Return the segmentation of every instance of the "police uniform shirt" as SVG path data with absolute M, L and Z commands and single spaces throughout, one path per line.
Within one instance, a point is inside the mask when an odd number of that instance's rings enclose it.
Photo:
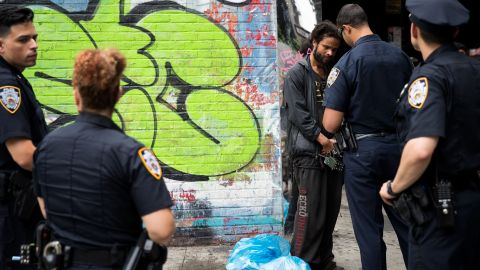
M 418 137 L 441 137 L 436 150 L 439 170 L 447 174 L 454 175 L 463 171 L 477 169 L 480 164 L 480 142 L 479 138 L 480 130 L 480 62 L 458 53 L 453 44 L 443 46 L 432 52 L 425 62 L 415 69 L 408 84 L 401 93 L 396 117 L 398 125 L 399 136 L 405 142 Z
M 41 141 L 46 134 L 47 130 L 44 118 L 43 113 L 35 97 L 35 95 L 29 83 L 20 72 L 10 65 L 0 56 L 0 151 L 0 169 L 8 171 L 18 170 L 19 166 L 14 162 L 5 144 L 8 139 L 17 138 L 23 138 L 32 140 L 33 144 L 36 145 Z
M 395 132 L 395 126 L 392 120 L 395 109 L 395 102 L 402 88 L 409 78 L 412 70 L 412 66 L 408 57 L 398 48 L 383 41 L 376 35 L 368 35 L 359 39 L 351 49 L 336 64 L 329 74 L 325 91 L 325 107 L 345 113 L 345 118 L 352 126 L 354 132 L 358 133 Z
M 116 243 L 122 245 L 134 245 L 142 229 L 142 222 L 140 217 L 172 206 L 172 201 L 161 174 L 161 168 L 154 154 L 140 143 L 124 134 L 121 130 L 111 119 L 91 113 L 80 113 L 75 123 L 58 129 L 50 133 L 39 146 L 35 154 L 34 180 L 36 193 L 45 200 L 47 214 L 51 225 L 58 239 L 65 244 L 77 247 L 111 247 Z

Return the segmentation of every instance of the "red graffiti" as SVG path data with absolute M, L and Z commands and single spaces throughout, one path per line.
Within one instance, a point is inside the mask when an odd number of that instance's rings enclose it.
M 273 32 L 270 31 L 270 29 L 269 25 L 265 24 L 261 28 L 256 30 L 253 32 L 248 28 L 246 30 L 246 39 L 249 40 L 255 40 L 255 44 L 261 46 L 270 46 L 275 47 L 276 45 L 276 38 Z
M 297 52 L 294 51 L 290 49 L 286 49 L 288 50 L 281 51 L 279 54 L 281 65 L 281 71 L 288 71 L 294 65 L 299 61 L 304 58 L 304 55 L 297 51 Z M 310 54 L 311 50 L 309 48 L 306 54 Z
M 268 4 L 267 1 L 263 0 L 252 0 L 248 6 L 243 7 L 243 10 L 249 12 L 248 22 L 252 22 L 254 15 L 255 12 L 262 13 L 262 15 L 266 16 L 270 13 L 271 9 L 271 4 Z
M 248 103 L 258 108 L 263 105 L 268 104 L 275 102 L 277 95 L 275 94 L 268 96 L 258 91 L 258 86 L 254 84 L 249 79 L 242 78 L 235 84 L 234 93 Z
M 242 68 L 243 71 L 247 72 L 251 72 L 256 68 L 252 66 L 248 63 L 245 63 Z
M 172 192 L 173 191 L 170 191 L 170 195 L 173 200 L 176 201 L 180 201 L 195 202 L 196 200 L 196 195 L 195 197 L 196 191 L 194 190 L 186 190 L 180 189 L 180 190 Z
M 243 57 L 247 57 L 252 55 L 253 51 L 254 46 L 253 48 L 253 46 L 248 47 L 250 46 L 243 46 L 240 50 Z
M 234 36 L 234 34 L 238 24 L 238 16 L 231 12 L 221 12 L 219 9 L 223 6 L 221 3 L 219 4 L 212 3 L 211 9 L 208 9 L 203 12 L 216 23 L 226 22 L 227 26 L 228 29 L 227 29 L 230 34 L 230 35 Z

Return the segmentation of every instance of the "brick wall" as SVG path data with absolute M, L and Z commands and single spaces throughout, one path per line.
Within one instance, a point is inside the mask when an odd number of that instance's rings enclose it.
M 276 9 L 274 0 L 185 0 L 181 1 L 101 0 L 62 0 L 42 1 L 27 1 L 35 13 L 35 24 L 39 33 L 39 59 L 36 66 L 26 70 L 25 75 L 30 79 L 39 100 L 45 106 L 49 124 L 56 127 L 72 121 L 77 113 L 73 104 L 71 77 L 74 56 L 82 49 L 116 47 L 127 56 L 128 66 L 122 81 L 125 94 L 117 106 L 114 119 L 125 131 L 153 149 L 161 162 L 168 187 L 175 202 L 174 211 L 177 221 L 176 242 L 180 244 L 209 243 L 236 241 L 243 237 L 265 232 L 278 232 L 281 227 L 282 215 L 278 72 L 276 65 Z M 22 4 L 26 1 L 3 1 Z

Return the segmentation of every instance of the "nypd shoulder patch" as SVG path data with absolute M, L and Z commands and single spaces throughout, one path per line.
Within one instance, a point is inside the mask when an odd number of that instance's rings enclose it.
M 10 113 L 13 114 L 17 111 L 21 104 L 21 89 L 15 86 L 0 86 L 0 102 L 3 107 Z
M 138 154 L 144 165 L 149 172 L 155 179 L 159 180 L 162 176 L 162 171 L 159 163 L 157 158 L 153 152 L 153 151 L 145 147 L 143 147 L 138 150 Z
M 334 67 L 330 72 L 328 76 L 327 81 L 326 87 L 328 88 L 332 86 L 334 84 L 340 73 L 340 70 L 338 68 Z
M 422 108 L 426 99 L 428 95 L 428 79 L 425 77 L 421 77 L 416 79 L 416 80 L 412 82 L 408 90 L 408 101 L 411 106 L 418 109 Z

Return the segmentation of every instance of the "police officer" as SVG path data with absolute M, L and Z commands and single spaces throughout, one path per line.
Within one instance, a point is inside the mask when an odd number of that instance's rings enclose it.
M 456 0 L 406 0 L 406 6 L 410 13 L 411 26 L 410 30 L 412 46 L 421 53 L 424 62 L 415 69 L 399 100 L 397 118 L 400 136 L 404 143 L 400 166 L 393 180 L 384 184 L 379 192 L 385 203 L 391 203 L 401 192 L 403 197 L 413 189 L 419 186 L 434 195 L 429 198 L 430 204 L 436 206 L 440 211 L 436 212 L 434 207 L 426 208 L 426 220 L 412 224 L 409 246 L 412 255 L 409 259 L 408 269 L 480 269 L 480 181 L 479 177 L 480 161 L 480 62 L 458 52 L 453 43 L 454 38 L 458 32 L 458 26 L 467 23 L 470 12 Z M 438 193 L 446 185 L 452 192 Z M 429 212 L 438 214 L 429 215 Z
M 349 151 L 344 152 L 345 173 L 344 178 L 347 197 L 355 235 L 360 249 L 362 268 L 370 270 L 386 269 L 386 248 L 383 238 L 383 226 L 382 201 L 377 192 L 382 184 L 394 175 L 399 162 L 400 152 L 400 145 L 395 133 L 395 127 L 392 120 L 395 108 L 395 102 L 402 88 L 410 76 L 412 67 L 408 57 L 398 48 L 383 41 L 372 32 L 368 24 L 367 15 L 361 7 L 355 4 L 347 4 L 341 8 L 336 20 L 339 31 L 347 44 L 352 47 L 337 63 L 329 74 L 325 91 L 325 108 L 322 133 L 328 138 L 333 137 L 333 133 L 339 129 L 343 119 L 352 128 L 358 146 L 352 143 Z M 397 234 L 405 262 L 407 255 L 407 227 L 393 212 L 390 206 L 383 205 L 386 212 Z M 325 148 L 329 148 L 329 141 L 325 140 L 321 143 Z
M 74 64 L 73 83 L 75 103 L 80 114 L 73 124 L 57 129 L 46 136 L 35 152 L 34 183 L 42 211 L 54 233 L 56 239 L 64 245 L 71 248 L 69 265 L 71 269 L 81 269 L 88 266 L 114 268 L 122 267 L 129 250 L 136 242 L 142 230 L 142 221 L 151 239 L 159 244 L 167 244 L 175 229 L 174 218 L 171 211 L 172 201 L 162 177 L 162 171 L 159 163 L 153 152 L 137 141 L 127 136 L 111 119 L 114 108 L 122 93 L 119 80 L 126 65 L 125 57 L 115 50 L 85 50 L 78 55 Z
M 0 10 L 0 163 L 0 269 L 4 268 L 9 259 L 14 255 L 20 255 L 20 244 L 32 242 L 36 223 L 41 217 L 35 197 L 31 191 L 31 173 L 33 161 L 33 153 L 37 145 L 46 134 L 47 130 L 42 111 L 36 99 L 31 86 L 22 73 L 27 67 L 35 66 L 37 55 L 37 33 L 33 24 L 34 13 L 29 9 L 21 7 L 2 4 Z

